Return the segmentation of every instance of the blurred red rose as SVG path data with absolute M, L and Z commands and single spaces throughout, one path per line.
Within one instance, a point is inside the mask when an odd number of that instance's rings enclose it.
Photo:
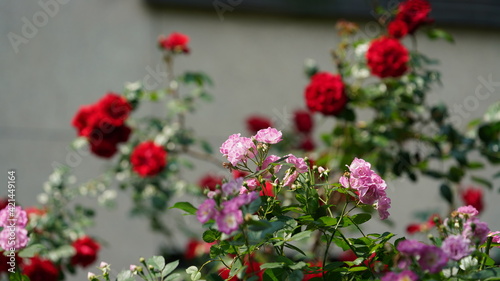
M 233 170 L 232 173 L 234 179 L 241 177 L 245 177 L 249 174 L 246 172 L 241 171 L 239 170 Z
M 255 116 L 250 116 L 246 121 L 248 131 L 252 134 L 256 134 L 259 130 L 269 128 L 267 127 L 272 127 L 272 123 L 270 119 L 266 117 L 262 116 L 254 115 Z
M 72 245 L 76 252 L 71 259 L 71 264 L 75 266 L 80 264 L 82 267 L 86 267 L 93 263 L 97 259 L 97 255 L 100 248 L 99 244 L 88 236 L 83 237 L 78 239 L 79 240 L 74 241 Z
M 319 269 L 320 270 L 312 271 L 306 271 L 309 273 L 304 273 L 303 279 L 301 280 L 306 281 L 307 281 L 313 278 L 318 277 L 322 278 L 323 277 L 323 273 L 321 269 L 322 267 L 322 262 L 318 261 L 316 262 L 310 263 L 310 267 L 318 267 Z
M 395 20 L 388 24 L 388 32 L 391 38 L 392 37 L 398 39 L 399 39 L 407 35 L 408 33 L 408 28 L 407 24 L 404 21 L 400 20 Z
M 372 74 L 381 78 L 390 77 L 398 77 L 404 74 L 408 69 L 409 54 L 406 48 L 396 39 L 384 37 L 382 37 L 372 41 L 366 54 L 367 62 Z
M 77 130 L 78 136 L 83 136 L 87 137 L 89 136 L 98 120 L 97 114 L 98 110 L 95 105 L 84 105 L 86 106 L 81 106 L 75 115 L 72 120 L 72 124 Z
M 472 187 L 468 187 L 465 191 L 462 192 L 462 200 L 464 201 L 464 205 L 470 205 L 477 209 L 478 212 L 480 212 L 484 209 L 483 194 L 481 189 L 476 188 Z
M 157 145 L 152 141 L 146 141 L 136 146 L 130 157 L 133 170 L 142 177 L 154 176 L 158 174 L 166 166 L 166 162 L 167 152 L 163 148 Z
M 96 127 L 89 136 L 90 148 L 93 153 L 98 156 L 105 158 L 109 158 L 113 156 L 117 151 L 117 147 L 118 143 L 125 142 L 127 141 L 131 133 L 131 129 L 125 125 L 114 127 L 109 124 L 103 126 L 100 128 Z
M 407 24 L 408 33 L 413 34 L 419 26 L 434 22 L 428 16 L 431 10 L 431 7 L 428 1 L 422 0 L 408 0 L 399 4 L 396 20 L 401 20 Z
M 206 254 L 210 253 L 210 250 L 211 246 L 216 242 L 212 243 L 207 243 L 203 241 L 199 241 L 195 239 L 190 239 L 187 244 L 186 246 L 185 259 L 190 260 L 203 255 Z
M 171 51 L 175 53 L 186 53 L 186 54 L 190 52 L 190 50 L 188 46 L 189 40 L 190 40 L 188 36 L 184 34 L 176 32 L 172 32 L 168 37 L 160 36 L 158 40 L 159 44 L 160 47 L 166 50 Z
M 114 126 L 119 126 L 123 125 L 125 121 L 128 117 L 132 109 L 132 107 L 129 103 L 124 97 L 119 95 L 115 93 L 109 92 L 97 102 L 96 106 L 99 113 L 99 118 L 103 121 L 108 123 Z
M 199 180 L 198 185 L 203 189 L 210 189 L 208 190 L 213 191 L 215 190 L 217 185 L 222 185 L 222 181 L 224 178 L 219 176 L 208 174 L 207 174 Z
M 267 181 L 266 181 L 264 186 L 262 188 L 259 194 L 261 196 L 267 196 L 274 197 L 275 195 L 273 190 L 273 186 L 271 182 Z
M 253 261 L 249 262 L 251 263 L 245 263 L 246 267 L 247 265 L 246 272 L 246 277 L 250 277 L 256 276 L 259 278 L 256 280 L 262 280 L 264 271 L 260 269 L 260 263 Z M 221 268 L 223 269 L 219 269 L 218 273 L 221 278 L 227 281 L 237 281 L 241 280 L 239 279 L 235 276 L 230 279 L 226 279 L 229 278 L 230 269 L 226 268 Z M 247 278 L 244 280 L 248 279 L 250 278 Z
M 29 264 L 24 264 L 22 273 L 28 276 L 31 281 L 57 281 L 59 278 L 59 270 L 53 263 L 53 262 L 47 259 L 42 259 L 36 256 L 29 260 Z
M 319 112 L 325 115 L 337 115 L 341 113 L 345 106 L 348 100 L 345 92 L 344 85 L 340 76 L 325 72 L 321 72 L 312 76 L 310 84 L 305 88 L 305 98 L 308 109 L 313 112 Z
M 299 148 L 307 152 L 312 151 L 315 149 L 315 145 L 314 142 L 310 136 L 308 136 L 304 138 L 299 145 Z
M 300 132 L 305 133 L 307 134 L 311 132 L 314 126 L 314 121 L 310 112 L 306 110 L 298 110 L 294 112 L 294 121 L 296 130 Z

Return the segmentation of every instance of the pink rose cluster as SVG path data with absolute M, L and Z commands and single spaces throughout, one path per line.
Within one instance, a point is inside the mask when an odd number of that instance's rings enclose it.
M 460 207 L 452 213 L 451 219 L 446 218 L 443 224 L 446 228 L 448 235 L 443 241 L 440 247 L 433 245 L 428 245 L 422 242 L 415 240 L 403 240 L 397 244 L 397 249 L 400 253 L 401 257 L 397 265 L 399 269 L 404 270 L 400 273 L 406 272 L 415 260 L 423 271 L 427 271 L 432 274 L 438 273 L 443 270 L 450 260 L 454 261 L 458 261 L 472 254 L 475 248 L 486 242 L 488 236 L 493 236 L 493 242 L 500 242 L 500 237 L 497 236 L 500 232 L 491 232 L 488 226 L 485 222 L 481 222 L 477 217 L 479 212 L 471 205 Z M 393 272 L 385 274 L 382 280 L 399 280 L 394 278 L 397 274 Z M 416 275 L 409 274 L 414 276 L 408 280 L 415 280 Z
M 28 222 L 28 217 L 26 212 L 22 208 L 18 206 L 14 207 L 8 206 L 0 211 L 0 227 L 3 227 L 3 229 L 0 233 L 0 247 L 6 251 L 16 251 L 25 247 L 29 241 L 27 229 L 26 231 L 25 227 Z
M 355 158 L 349 167 L 349 173 L 344 174 L 339 181 L 344 188 L 351 188 L 355 190 L 359 197 L 360 202 L 364 204 L 370 205 L 374 204 L 379 213 L 380 219 L 386 219 L 389 215 L 388 209 L 390 208 L 391 200 L 387 196 L 385 191 L 387 186 L 383 179 L 371 169 L 371 164 L 362 159 Z
M 259 197 L 259 193 L 255 191 L 249 192 L 247 190 L 243 185 L 244 178 L 240 177 L 223 184 L 220 190 L 212 191 L 208 193 L 208 198 L 199 207 L 196 214 L 198 219 L 201 223 L 205 223 L 211 220 L 215 220 L 218 230 L 226 234 L 230 234 L 238 229 L 243 223 L 244 219 L 242 207 L 251 203 Z
M 224 142 L 220 148 L 220 151 L 228 160 L 233 166 L 237 166 L 238 163 L 245 163 L 250 158 L 254 158 L 257 153 L 257 143 L 270 144 L 276 144 L 282 140 L 282 132 L 274 128 L 269 127 L 266 129 L 262 129 L 257 132 L 253 137 L 249 138 L 245 137 L 241 137 L 241 134 L 236 134 L 230 135 L 228 139 Z

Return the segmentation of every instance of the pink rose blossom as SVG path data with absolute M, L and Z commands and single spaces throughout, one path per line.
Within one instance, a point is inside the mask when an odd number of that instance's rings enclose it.
M 492 240 L 493 243 L 500 243 L 500 231 L 494 231 L 496 232 L 491 232 L 487 235 L 493 237 Z
M 262 164 L 262 168 L 260 169 L 267 169 L 270 164 L 280 159 L 282 159 L 281 158 L 275 155 L 270 155 L 268 156 L 267 156 L 265 160 L 264 160 Z M 278 173 L 282 166 L 283 165 L 275 165 L 274 168 L 271 169 L 274 174 Z M 267 172 L 266 173 L 267 175 Z
M 457 261 L 471 254 L 472 250 L 471 246 L 471 241 L 467 238 L 461 235 L 449 235 L 443 242 L 441 247 L 450 259 Z
M 490 232 L 490 230 L 487 223 L 483 222 L 476 218 L 473 218 L 468 220 L 465 222 L 462 235 L 476 243 L 482 244 L 486 241 L 487 237 Z
M 257 141 L 264 143 L 271 144 L 275 144 L 281 141 L 282 139 L 282 133 L 276 129 L 274 128 L 269 127 L 266 129 L 260 129 L 254 137 Z
M 216 207 L 215 209 L 216 203 L 214 199 L 207 199 L 201 204 L 196 213 L 197 217 L 197 218 L 201 223 L 205 223 L 209 221 L 211 219 L 213 219 L 217 212 Z
M 233 179 L 228 182 L 223 184 L 221 190 L 222 188 L 222 195 L 226 197 L 227 196 L 234 194 L 239 193 L 241 189 L 243 184 L 244 178 L 240 177 L 240 178 Z
M 379 215 L 380 219 L 382 219 L 383 220 L 388 218 L 390 214 L 388 211 L 388 210 L 391 206 L 391 199 L 387 197 L 383 197 L 378 199 L 376 210 L 377 208 Z
M 289 154 L 287 160 L 286 158 L 285 162 L 293 165 L 293 167 L 289 168 L 287 171 L 283 180 L 283 185 L 285 186 L 289 186 L 293 184 L 299 175 L 300 173 L 304 173 L 308 171 L 308 167 L 303 158 L 298 158 L 295 156 L 291 154 Z
M 448 261 L 447 255 L 445 253 L 442 249 L 436 246 L 432 245 L 425 245 L 421 250 L 418 258 L 418 262 L 420 266 L 423 270 L 428 270 L 431 274 L 439 273 L 446 265 Z
M 28 234 L 27 230 L 21 227 L 13 227 L 16 228 L 12 231 L 11 227 L 7 227 L 3 229 L 0 233 L 0 247 L 5 250 L 10 249 L 15 249 L 16 251 L 25 247 L 29 241 Z M 10 240 L 8 239 L 12 236 L 16 237 L 15 238 L 14 240 Z M 13 245 L 11 241 L 15 241 L 14 242 Z
M 386 273 L 381 279 L 381 281 L 417 281 L 418 279 L 418 275 L 415 273 L 409 270 L 405 270 L 399 273 L 391 272 Z
M 243 222 L 243 218 L 242 211 L 238 208 L 240 208 L 241 201 L 236 199 L 239 197 L 233 199 L 222 203 L 222 210 L 216 214 L 215 219 L 217 224 L 218 230 L 226 234 L 230 234 L 234 231 L 238 229 Z
M 220 148 L 220 152 L 225 156 L 232 165 L 235 166 L 240 162 L 246 162 L 248 157 L 254 157 L 256 150 L 255 144 L 253 142 L 250 138 L 242 137 L 238 134 L 233 134 L 224 142 Z
M 468 215 L 471 219 L 471 217 L 476 217 L 479 213 L 479 211 L 474 207 L 470 205 L 466 205 L 468 206 L 463 206 L 458 208 L 456 211 L 457 213 L 462 214 L 461 218 L 464 215 Z
M 6 207 L 0 211 L 0 227 L 5 227 L 13 225 L 15 225 L 19 227 L 25 227 L 28 221 L 27 213 L 19 206 L 13 207 L 8 206 Z M 11 215 L 12 214 L 15 216 L 11 217 Z
M 251 179 L 246 180 L 246 184 L 247 184 L 249 190 L 252 191 L 256 189 L 259 185 L 259 184 L 258 180 L 254 178 L 249 178 Z

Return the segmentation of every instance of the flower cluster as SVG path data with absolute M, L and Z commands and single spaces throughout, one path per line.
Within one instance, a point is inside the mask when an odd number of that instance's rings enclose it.
M 349 167 L 349 172 L 340 177 L 339 181 L 343 187 L 354 189 L 359 197 L 359 201 L 364 204 L 370 205 L 374 204 L 379 213 L 380 218 L 384 219 L 388 218 L 389 214 L 388 210 L 390 207 L 391 200 L 386 195 L 385 191 L 387 186 L 384 180 L 376 173 L 371 168 L 371 164 L 362 159 L 355 158 Z
M 237 178 L 223 184 L 220 190 L 209 192 L 208 197 L 200 206 L 196 214 L 198 219 L 201 223 L 205 223 L 211 220 L 215 220 L 218 230 L 226 234 L 230 234 L 236 230 L 242 225 L 244 218 L 241 208 L 244 206 L 249 204 L 259 197 L 258 192 L 248 192 L 243 185 L 244 178 Z
M 406 240 L 400 241 L 397 245 L 397 249 L 400 255 L 395 272 L 391 272 L 385 275 L 381 280 L 401 280 L 399 279 L 390 279 L 404 273 L 412 276 L 409 280 L 417 280 L 417 273 L 421 275 L 428 274 L 442 274 L 446 275 L 466 273 L 468 269 L 473 268 L 478 265 L 478 260 L 473 253 L 479 253 L 487 239 L 491 236 L 493 241 L 498 240 L 495 232 L 492 233 L 486 223 L 479 220 L 477 216 L 480 213 L 473 207 L 469 205 L 460 207 L 455 211 L 438 226 L 438 230 L 440 233 L 439 239 L 433 238 L 434 245 L 429 245 L 420 241 L 414 240 Z M 414 271 L 407 272 L 410 267 Z
M 26 212 L 19 206 L 14 207 L 8 206 L 0 211 L 0 227 L 3 227 L 3 229 L 0 233 L 0 247 L 6 251 L 10 251 L 13 252 L 23 248 L 27 245 L 29 240 L 28 236 L 28 232 L 25 228 L 28 222 L 28 217 Z
M 157 145 L 152 141 L 143 142 L 135 147 L 130 157 L 130 161 L 132 165 L 132 169 L 138 174 L 142 177 L 154 176 L 161 172 L 166 165 L 166 161 L 167 153 L 162 147 Z
M 124 124 L 132 110 L 130 103 L 123 97 L 115 93 L 108 93 L 94 104 L 83 106 L 77 112 L 72 121 L 72 125 L 76 128 L 78 136 L 87 138 L 90 144 L 91 151 L 96 155 L 105 158 L 111 158 L 117 151 L 117 147 L 118 143 L 127 141 L 131 132 L 130 128 Z

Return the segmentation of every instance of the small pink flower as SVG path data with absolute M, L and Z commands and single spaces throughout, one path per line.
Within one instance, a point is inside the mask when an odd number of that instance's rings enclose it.
M 266 129 L 260 129 L 254 137 L 257 141 L 264 143 L 271 144 L 275 144 L 281 141 L 282 139 L 282 133 L 276 129 L 274 128 L 269 127 Z
M 239 227 L 243 222 L 243 218 L 241 210 L 237 209 L 225 208 L 223 208 L 223 210 L 217 214 L 215 218 L 218 228 L 218 230 L 226 234 L 230 234 L 234 231 L 238 229 Z
M 24 248 L 27 244 L 29 240 L 27 230 L 21 227 L 14 227 L 16 226 L 10 227 L 10 226 L 3 229 L 0 233 L 0 247 L 5 250 L 10 249 L 18 250 Z M 13 236 L 16 239 L 11 240 L 9 238 Z
M 244 180 L 245 179 L 240 177 L 240 178 L 233 179 L 228 182 L 223 184 L 221 190 L 222 188 L 222 196 L 226 196 L 225 197 L 230 195 L 239 193 L 242 187 L 242 185 Z
M 28 217 L 26 212 L 19 206 L 13 207 L 8 206 L 6 207 L 0 211 L 0 227 L 4 227 L 11 226 L 15 225 L 19 227 L 25 227 L 28 221 Z M 10 216 L 13 215 L 12 217 Z
M 474 207 L 470 205 L 466 205 L 468 206 L 463 206 L 458 208 L 456 211 L 458 213 L 464 215 L 468 215 L 469 218 L 476 217 L 479 213 L 479 211 Z
M 461 235 L 449 235 L 443 242 L 441 248 L 447 255 L 451 259 L 457 261 L 469 255 L 472 251 L 471 245 L 471 241 L 467 238 Z
M 399 273 L 391 272 L 386 273 L 381 279 L 381 281 L 417 281 L 418 279 L 418 275 L 413 272 L 409 270 L 405 270 Z
M 255 144 L 253 142 L 250 138 L 242 137 L 238 134 L 233 134 L 224 142 L 220 148 L 220 152 L 224 155 L 233 166 L 236 166 L 240 162 L 246 162 L 248 157 L 254 157 L 256 150 Z
M 283 185 L 285 186 L 289 186 L 293 184 L 298 177 L 300 173 L 304 173 L 308 171 L 308 167 L 303 158 L 299 158 L 289 153 L 288 157 L 285 161 L 285 162 L 293 165 L 293 167 L 289 168 L 286 173 L 283 179 Z
M 271 163 L 272 163 L 280 159 L 282 159 L 281 158 L 275 155 L 270 155 L 266 157 L 262 164 L 262 168 L 257 170 L 266 169 L 267 169 Z M 274 168 L 271 169 L 273 174 L 277 174 L 280 170 L 282 166 L 283 165 L 275 165 Z M 266 173 L 263 174 L 263 176 L 268 177 L 270 177 L 270 174 L 266 172 Z
M 201 223 L 205 223 L 211 219 L 213 219 L 217 212 L 216 208 L 215 210 L 216 203 L 214 199 L 207 199 L 201 204 L 196 213 L 197 217 L 197 218 Z
M 258 180 L 254 178 L 249 178 L 251 179 L 246 180 L 246 184 L 247 184 L 249 190 L 252 191 L 256 189 L 259 185 L 259 184 Z
M 390 214 L 389 214 L 388 210 L 391 206 L 391 199 L 387 197 L 383 197 L 378 199 L 376 208 L 378 211 L 380 219 L 382 219 L 383 220 L 388 218 Z
M 487 223 L 483 222 L 476 218 L 472 218 L 472 219 L 467 220 L 465 224 L 464 223 L 463 235 L 474 242 L 481 244 L 485 242 L 489 233 L 490 233 L 490 230 Z

